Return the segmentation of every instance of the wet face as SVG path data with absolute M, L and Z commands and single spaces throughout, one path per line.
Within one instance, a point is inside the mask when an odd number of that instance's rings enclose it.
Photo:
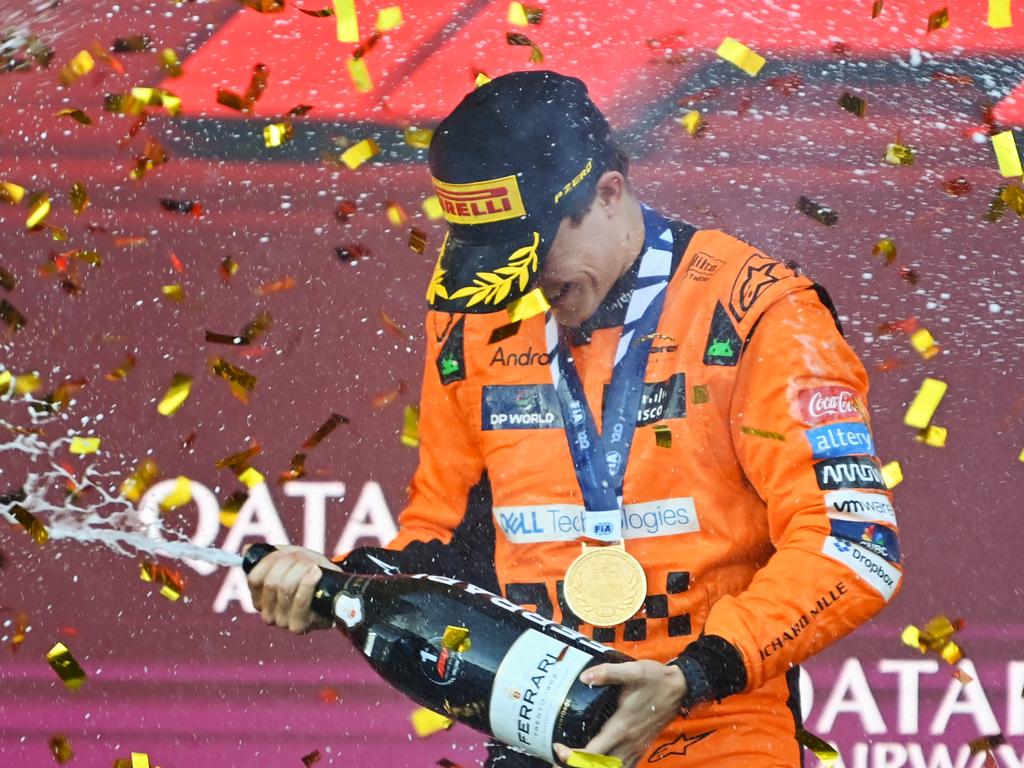
M 611 207 L 599 194 L 588 212 L 577 225 L 567 218 L 563 219 L 541 270 L 539 285 L 551 305 L 556 320 L 563 325 L 575 328 L 592 316 L 613 285 L 629 266 L 639 250 L 642 239 L 642 223 L 637 237 L 632 209 L 622 203 L 632 198 L 613 199 Z

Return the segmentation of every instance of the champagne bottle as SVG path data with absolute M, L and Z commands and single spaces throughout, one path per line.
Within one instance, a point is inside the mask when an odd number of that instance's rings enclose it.
M 445 577 L 430 575 L 362 575 L 326 570 L 316 585 L 311 610 L 334 621 L 384 680 L 421 705 L 463 723 L 521 751 L 554 763 L 553 742 L 580 749 L 597 733 L 616 708 L 620 687 L 587 686 L 577 679 L 586 667 L 632 660 L 628 656 L 473 585 Z M 245 553 L 243 567 L 247 574 L 274 547 L 256 543 Z

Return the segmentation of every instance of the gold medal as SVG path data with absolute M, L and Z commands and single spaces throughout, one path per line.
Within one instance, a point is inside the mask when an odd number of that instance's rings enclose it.
M 568 606 L 582 621 L 598 627 L 608 627 L 617 625 L 632 617 L 643 605 L 646 595 L 646 576 L 640 563 L 624 549 L 624 543 L 614 545 L 591 547 L 584 545 L 582 553 L 573 562 L 567 570 L 564 581 L 564 594 Z

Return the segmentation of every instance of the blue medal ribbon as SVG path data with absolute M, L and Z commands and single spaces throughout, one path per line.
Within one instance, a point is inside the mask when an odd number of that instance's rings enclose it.
M 671 271 L 673 236 L 669 221 L 644 205 L 645 242 L 636 283 L 627 309 L 604 406 L 603 434 L 599 434 L 578 373 L 558 324 L 550 310 L 546 319 L 546 331 L 551 373 L 558 397 L 575 472 L 584 500 L 584 537 L 615 543 L 622 540 L 621 506 L 624 478 L 641 402 L 647 361 L 664 302 L 664 295 Z

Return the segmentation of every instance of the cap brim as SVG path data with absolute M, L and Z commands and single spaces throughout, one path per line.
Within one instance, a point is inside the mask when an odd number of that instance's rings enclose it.
M 552 224 L 538 225 L 539 229 L 502 242 L 481 244 L 466 242 L 450 234 L 446 239 L 428 294 L 428 303 L 432 310 L 455 313 L 490 313 L 506 309 L 511 303 L 529 293 L 536 285 L 544 259 L 558 229 L 559 221 L 555 220 Z

